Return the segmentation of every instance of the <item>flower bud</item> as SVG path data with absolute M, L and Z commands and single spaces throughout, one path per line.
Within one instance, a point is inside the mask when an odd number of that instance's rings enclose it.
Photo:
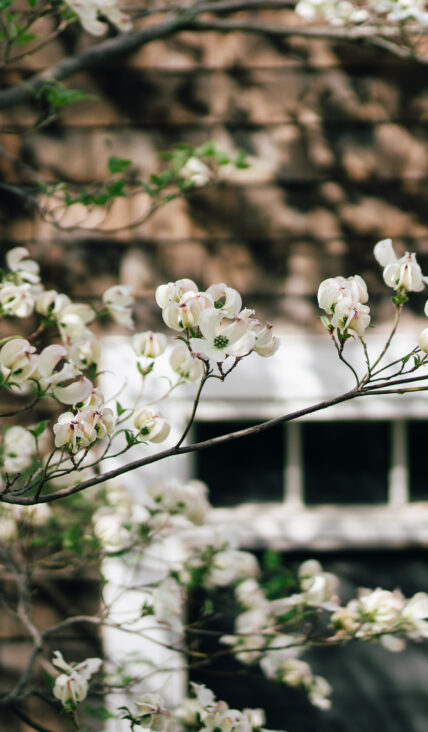
M 146 331 L 146 332 L 135 334 L 132 339 L 132 346 L 137 356 L 147 358 L 154 359 L 164 352 L 167 345 L 167 339 L 165 335 L 161 333 L 155 333 L 151 331 Z
M 170 426 L 167 420 L 153 407 L 145 406 L 136 410 L 133 417 L 133 422 L 134 426 L 138 431 L 140 436 L 144 439 L 154 443 L 162 442 L 168 437 L 170 430 Z

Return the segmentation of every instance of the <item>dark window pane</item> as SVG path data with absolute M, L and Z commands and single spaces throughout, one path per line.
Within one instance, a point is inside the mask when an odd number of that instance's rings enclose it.
M 383 421 L 357 422 L 324 422 L 303 424 L 303 449 L 305 493 L 305 503 L 310 504 L 337 503 L 342 504 L 374 504 L 386 502 L 388 493 L 388 473 L 390 461 L 390 423 Z
M 411 500 L 428 500 L 428 474 L 426 464 L 426 457 L 428 430 L 428 421 L 416 421 L 408 424 L 408 453 L 410 477 L 410 496 Z
M 208 484 L 210 491 L 210 501 L 215 506 L 230 506 L 245 502 L 258 502 L 281 501 L 283 494 L 282 482 L 283 460 L 283 426 L 279 425 L 258 435 L 233 441 L 220 447 L 215 447 L 196 453 L 196 476 Z M 245 422 L 200 422 L 195 425 L 195 439 L 199 442 L 230 432 L 249 427 L 253 423 Z

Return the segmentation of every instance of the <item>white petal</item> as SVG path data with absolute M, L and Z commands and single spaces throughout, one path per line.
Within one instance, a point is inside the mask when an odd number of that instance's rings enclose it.
M 385 239 L 378 242 L 375 246 L 373 251 L 375 258 L 382 267 L 384 267 L 390 264 L 397 262 L 397 257 L 393 248 L 391 239 Z

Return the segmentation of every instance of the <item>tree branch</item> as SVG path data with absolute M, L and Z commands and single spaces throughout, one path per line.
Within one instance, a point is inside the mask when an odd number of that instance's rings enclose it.
M 198 32 L 214 31 L 221 32 L 234 32 L 238 31 L 285 38 L 294 36 L 342 41 L 377 41 L 400 40 L 399 29 L 392 27 L 383 28 L 381 33 L 376 25 L 358 26 L 349 28 L 326 26 L 301 26 L 285 27 L 278 24 L 263 23 L 258 20 L 196 20 L 197 16 L 206 13 L 227 12 L 266 7 L 283 7 L 283 3 L 262 2 L 262 0 L 236 0 L 231 2 L 207 3 L 184 9 L 177 10 L 174 15 L 161 23 L 132 32 L 116 36 L 91 47 L 77 55 L 64 59 L 54 66 L 34 75 L 21 84 L 0 92 L 0 110 L 4 110 L 19 104 L 31 102 L 38 90 L 46 84 L 53 81 L 62 81 L 81 71 L 96 67 L 111 59 L 134 52 L 147 43 L 167 37 L 184 29 Z M 428 63 L 428 59 L 416 55 L 409 51 L 409 57 L 420 63 Z M 393 53 L 402 46 L 389 44 L 387 50 Z
M 272 419 L 249 428 L 230 433 L 201 442 L 183 446 L 176 446 L 119 467 L 101 475 L 95 476 L 79 484 L 62 489 L 44 496 L 34 497 L 15 496 L 11 494 L 4 494 L 0 496 L 0 501 L 11 504 L 28 505 L 33 505 L 44 502 L 51 502 L 68 496 L 104 482 L 120 475 L 173 456 L 199 451 L 211 447 L 265 431 L 276 426 L 312 413 L 323 410 L 329 407 L 369 393 L 364 390 L 353 389 L 339 396 L 291 413 Z

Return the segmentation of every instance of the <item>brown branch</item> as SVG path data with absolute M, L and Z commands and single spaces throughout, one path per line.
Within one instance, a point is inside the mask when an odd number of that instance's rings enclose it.
M 299 25 L 292 27 L 286 27 L 276 24 L 262 23 L 258 20 L 221 20 L 199 21 L 195 18 L 203 13 L 234 12 L 240 10 L 267 7 L 272 7 L 272 1 L 237 0 L 229 2 L 208 3 L 177 10 L 172 16 L 161 23 L 108 39 L 85 50 L 76 56 L 65 58 L 54 66 L 34 75 L 23 83 L 0 92 L 0 110 L 9 108 L 16 105 L 34 101 L 35 95 L 40 88 L 53 81 L 62 81 L 81 71 L 99 66 L 108 60 L 132 53 L 144 45 L 153 41 L 165 38 L 183 30 L 202 32 L 206 31 L 233 32 L 238 31 L 278 37 L 289 37 L 296 36 L 331 40 L 358 41 L 381 38 L 395 40 L 400 40 L 399 29 L 395 27 L 383 28 L 381 35 L 377 26 L 357 26 L 349 28 L 340 28 L 328 26 L 311 26 Z M 421 58 L 410 55 L 415 61 L 424 62 Z M 394 45 L 387 50 L 394 52 Z
M 42 725 L 40 723 L 33 720 L 22 710 L 16 706 L 12 704 L 11 709 L 16 716 L 27 725 L 35 730 L 39 732 L 51 732 L 53 731 Z
M 37 498 L 33 496 L 27 497 L 10 494 L 4 494 L 0 496 L 0 501 L 11 504 L 28 505 L 33 505 L 44 502 L 51 502 L 68 496 L 104 482 L 120 475 L 173 456 L 200 451 L 220 444 L 263 432 L 276 426 L 312 413 L 323 410 L 329 407 L 364 395 L 369 392 L 354 389 L 341 395 L 300 410 L 278 417 L 248 428 L 223 435 L 201 442 L 183 446 L 176 446 L 119 467 L 101 475 L 95 476 L 79 484 L 62 489 L 50 494 Z

